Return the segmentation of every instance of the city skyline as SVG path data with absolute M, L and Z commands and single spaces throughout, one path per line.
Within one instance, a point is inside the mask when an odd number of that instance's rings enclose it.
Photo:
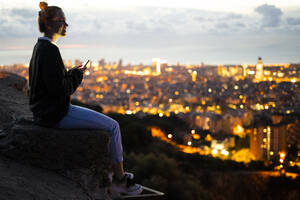
M 194 153 L 238 161 L 247 163 L 253 160 L 268 160 L 276 163 L 276 169 L 283 169 L 283 160 L 288 150 L 288 145 L 299 141 L 299 111 L 299 74 L 300 64 L 284 64 L 264 65 L 263 60 L 259 58 L 256 65 L 239 65 L 227 66 L 221 65 L 215 66 L 169 65 L 163 60 L 155 58 L 151 66 L 137 65 L 124 65 L 122 60 L 112 63 L 102 59 L 87 66 L 84 77 L 84 82 L 78 87 L 77 92 L 72 95 L 72 99 L 81 103 L 96 107 L 104 113 L 118 113 L 124 115 L 133 115 L 141 118 L 150 115 L 163 119 L 171 118 L 176 116 L 184 120 L 190 127 L 183 131 L 167 131 L 150 126 L 152 135 L 176 147 L 181 151 L 187 153 Z M 15 73 L 24 77 L 28 80 L 28 65 L 0 66 L 0 71 L 7 71 Z M 240 146 L 235 142 L 236 136 L 242 139 L 248 138 L 249 145 L 238 151 L 230 151 L 231 147 Z M 78 65 L 82 62 L 78 59 L 73 62 L 68 60 L 64 65 L 71 69 L 73 64 Z M 173 136 L 182 138 L 182 140 L 173 140 Z M 297 165 L 291 159 L 290 166 Z M 210 146 L 205 146 L 206 142 L 211 142 Z M 280 156 L 280 161 L 276 158 Z M 298 167 L 300 162 L 296 162 Z
M 181 63 L 190 64 L 199 64 L 203 62 L 207 64 L 254 64 L 259 56 L 263 57 L 265 63 L 298 63 L 300 58 L 298 53 L 300 49 L 300 3 L 294 0 L 289 2 L 277 1 L 250 1 L 244 2 L 226 1 L 226 5 L 220 1 L 191 1 L 183 3 L 175 1 L 171 4 L 170 0 L 149 2 L 132 0 L 127 2 L 113 1 L 108 3 L 103 1 L 76 1 L 76 5 L 68 1 L 62 1 L 48 0 L 49 5 L 57 5 L 62 7 L 65 12 L 67 21 L 70 25 L 67 31 L 67 37 L 59 40 L 58 44 L 61 48 L 62 57 L 67 60 L 78 58 L 84 60 L 89 58 L 95 61 L 101 58 L 108 60 L 116 61 L 121 58 L 127 63 L 140 64 L 138 63 L 150 64 L 152 59 L 158 57 L 166 60 L 171 64 Z M 6 2 L 0 0 L 0 26 L 2 31 L 0 35 L 0 64 L 28 63 L 30 58 L 33 46 L 40 34 L 37 25 L 38 1 L 21 1 L 17 0 Z

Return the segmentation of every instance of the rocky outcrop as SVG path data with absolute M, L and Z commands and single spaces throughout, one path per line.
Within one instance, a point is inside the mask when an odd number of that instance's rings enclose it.
M 16 123 L 10 128 L 5 131 L 6 136 L 0 140 L 0 154 L 15 161 L 25 164 L 53 171 L 61 175 L 69 178 L 77 183 L 92 197 L 102 189 L 104 194 L 110 183 L 108 175 L 110 167 L 109 154 L 109 136 L 106 132 L 95 130 L 75 129 L 77 130 L 61 130 L 49 128 L 46 128 L 35 125 L 30 121 L 23 120 L 23 121 Z
M 6 125 L 14 123 L 16 119 L 21 116 L 27 119 L 31 119 L 32 115 L 29 109 L 28 102 L 28 97 L 24 94 L 27 92 L 26 79 L 24 78 L 8 72 L 0 72 L 0 126 L 0 130 L 6 127 Z
M 53 172 L 48 170 L 46 170 L 28 165 L 21 164 L 10 159 L 6 159 L 5 157 L 0 157 L 0 199 L 3 200 L 70 200 L 86 200 L 91 199 L 87 193 L 75 182 Z
M 49 200 L 72 199 L 80 200 L 87 199 L 109 199 L 108 190 L 110 183 L 108 175 L 110 170 L 109 147 L 109 136 L 106 132 L 99 130 L 78 129 L 66 130 L 61 130 L 50 128 L 41 127 L 33 124 L 31 114 L 28 108 L 28 99 L 24 92 L 24 79 L 8 73 L 0 73 L 0 101 L 2 101 L 0 107 L 1 114 L 0 121 L 0 199 L 10 200 L 29 199 L 45 199 Z

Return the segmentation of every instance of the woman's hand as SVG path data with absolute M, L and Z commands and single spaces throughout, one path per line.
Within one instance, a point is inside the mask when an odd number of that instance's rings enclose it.
M 83 74 L 87 68 L 85 65 L 85 68 L 82 64 L 78 66 L 75 68 L 79 69 Z

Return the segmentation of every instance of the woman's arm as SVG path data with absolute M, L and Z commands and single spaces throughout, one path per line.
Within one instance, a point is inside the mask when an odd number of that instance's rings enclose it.
M 68 72 L 67 72 L 65 68 L 58 49 L 57 47 L 51 46 L 47 52 L 43 54 L 42 59 L 42 63 L 43 67 L 42 71 L 43 77 L 44 82 L 49 93 L 54 96 L 66 95 L 70 95 L 74 93 L 81 82 L 83 77 L 83 73 L 78 69 L 73 69 Z

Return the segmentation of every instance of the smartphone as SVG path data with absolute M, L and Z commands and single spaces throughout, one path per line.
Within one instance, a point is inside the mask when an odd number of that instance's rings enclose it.
M 77 68 L 80 69 L 85 69 L 87 64 L 91 61 L 89 59 L 88 62 L 87 60 L 85 64 L 80 66 L 80 67 Z
M 91 61 L 90 60 L 86 60 L 88 61 L 83 65 L 80 67 L 78 68 L 81 69 L 86 68 L 87 64 Z

